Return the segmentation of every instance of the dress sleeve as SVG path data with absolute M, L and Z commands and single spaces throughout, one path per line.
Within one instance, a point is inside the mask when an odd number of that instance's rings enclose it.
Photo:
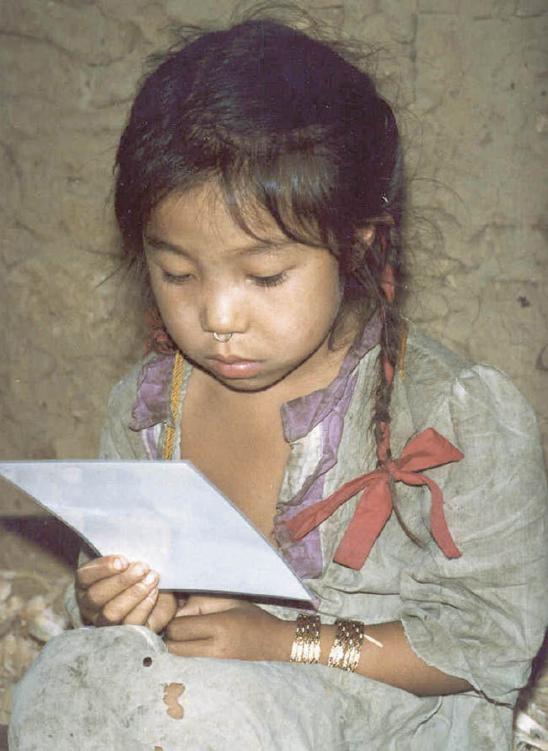
M 463 556 L 448 561 L 433 543 L 426 547 L 418 565 L 404 573 L 401 580 L 402 620 L 407 637 L 414 651 L 426 662 L 449 674 L 464 678 L 478 691 L 495 701 L 513 704 L 519 690 L 528 680 L 531 662 L 541 644 L 547 620 L 546 582 L 548 573 L 546 523 L 547 498 L 545 473 L 535 417 L 526 401 L 505 375 L 487 366 L 475 366 L 460 372 L 449 392 L 434 408 L 429 424 L 463 451 L 465 457 L 461 462 L 426 472 L 442 487 L 448 526 Z
M 131 409 L 135 399 L 136 387 L 132 383 L 128 383 L 129 378 L 114 386 L 110 394 L 107 405 L 106 415 L 101 434 L 99 449 L 99 458 L 104 460 L 147 459 L 140 433 L 130 429 L 129 425 L 131 418 Z M 132 388 L 128 388 L 129 384 Z

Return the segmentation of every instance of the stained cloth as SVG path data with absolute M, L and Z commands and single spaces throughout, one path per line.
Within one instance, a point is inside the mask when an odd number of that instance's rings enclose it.
M 179 658 L 168 654 L 161 639 L 142 627 L 80 628 L 51 641 L 16 690 L 11 735 L 12 751 L 114 748 L 120 751 L 191 749 L 382 751 L 421 749 L 501 751 L 511 748 L 512 705 L 529 675 L 531 660 L 540 645 L 547 620 L 546 480 L 535 418 L 528 404 L 504 374 L 488 366 L 471 364 L 410 327 L 404 376 L 396 372 L 392 400 L 392 455 L 399 456 L 411 436 L 432 427 L 464 454 L 463 460 L 428 470 L 428 476 L 441 488 L 448 527 L 462 556 L 448 559 L 430 535 L 430 494 L 428 488 L 397 483 L 395 491 L 399 514 L 420 545 L 408 538 L 392 513 L 362 567 L 356 570 L 333 561 L 360 495 L 343 504 L 314 531 L 295 542 L 287 530 L 286 520 L 359 475 L 376 469 L 375 446 L 370 425 L 379 350 L 371 325 L 348 353 L 336 379 L 326 388 L 290 402 L 282 408 L 283 431 L 291 449 L 277 506 L 275 529 L 279 547 L 317 597 L 322 622 L 331 623 L 338 617 L 358 619 L 370 624 L 401 620 L 412 649 L 429 664 L 468 681 L 475 690 L 452 696 L 422 698 L 361 676 L 321 666 Z M 160 456 L 165 425 L 170 421 L 168 404 L 172 359 L 168 355 L 150 356 L 113 389 L 100 451 L 103 458 L 154 459 Z M 184 716 L 180 721 L 167 716 L 162 698 L 165 684 L 181 682 Z M 298 611 L 287 606 L 262 606 L 280 617 L 294 619 Z M 178 458 L 184 437 L 178 426 L 174 458 Z M 193 369 L 188 368 L 182 386 L 182 403 Z M 68 601 L 77 624 L 75 603 Z

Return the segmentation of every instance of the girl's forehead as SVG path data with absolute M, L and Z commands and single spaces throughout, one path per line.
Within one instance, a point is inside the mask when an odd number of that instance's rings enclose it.
M 219 186 L 212 181 L 183 192 L 175 191 L 162 200 L 153 210 L 146 228 L 145 234 L 160 235 L 167 238 L 175 235 L 211 237 L 231 244 L 236 241 L 240 243 L 260 239 L 274 243 L 288 240 L 268 212 L 250 200 L 249 204 L 239 208 L 246 227 L 240 225 L 230 210 Z

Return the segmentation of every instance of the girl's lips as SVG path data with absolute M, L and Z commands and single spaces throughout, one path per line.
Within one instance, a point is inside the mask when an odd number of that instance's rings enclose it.
M 226 378 L 248 378 L 257 375 L 261 369 L 261 365 L 260 361 L 246 360 L 233 357 L 212 357 L 207 359 L 209 360 L 209 366 L 212 371 Z

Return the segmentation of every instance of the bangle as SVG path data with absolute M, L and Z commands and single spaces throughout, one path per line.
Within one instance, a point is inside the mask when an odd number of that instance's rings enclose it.
M 295 635 L 291 651 L 290 662 L 310 664 L 315 664 L 319 662 L 320 656 L 320 628 L 321 624 L 319 616 L 315 615 L 299 614 L 297 618 Z
M 358 666 L 361 650 L 365 636 L 365 627 L 363 623 L 359 621 L 347 620 L 337 620 L 336 623 L 337 628 L 335 638 L 328 659 L 328 666 L 342 669 L 347 671 L 354 672 Z

